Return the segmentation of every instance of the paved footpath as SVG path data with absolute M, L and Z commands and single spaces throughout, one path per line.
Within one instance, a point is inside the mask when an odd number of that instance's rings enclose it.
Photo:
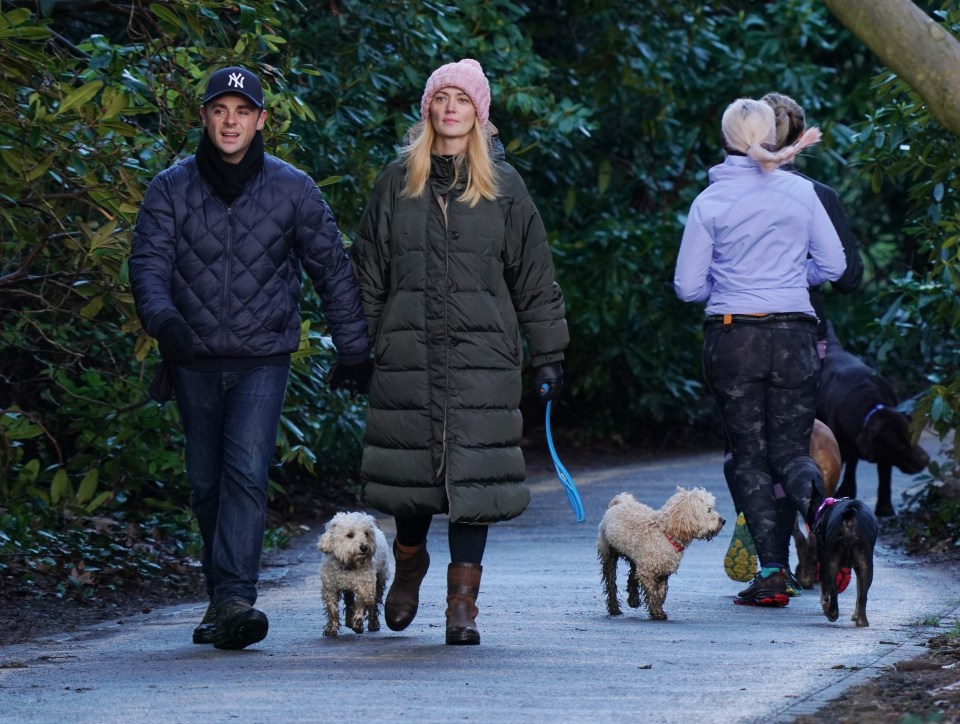
M 584 500 L 588 521 L 578 525 L 555 476 L 533 477 L 531 509 L 517 520 L 495 526 L 490 533 L 479 603 L 480 647 L 444 646 L 445 569 L 448 558 L 443 520 L 436 520 L 430 541 L 433 564 L 423 585 L 421 612 L 407 631 L 355 634 L 344 628 L 337 639 L 324 638 L 317 569 L 319 554 L 308 545 L 319 531 L 299 542 L 277 583 L 265 585 L 258 604 L 270 615 L 270 635 L 260 644 L 241 652 L 223 652 L 189 642 L 204 605 L 178 606 L 30 644 L 0 648 L 0 721 L 143 722 L 531 722 L 787 722 L 808 713 L 896 660 L 915 656 L 937 618 L 951 626 L 960 606 L 960 582 L 950 573 L 924 568 L 882 545 L 877 551 L 875 579 L 868 606 L 871 628 L 853 627 L 854 584 L 840 598 L 841 619 L 832 624 L 822 615 L 817 592 L 807 592 L 784 609 L 736 607 L 731 598 L 743 586 L 725 577 L 722 561 L 734 524 L 718 453 L 658 459 L 604 470 L 572 470 Z M 703 485 L 715 493 L 728 525 L 713 542 L 694 541 L 669 585 L 666 622 L 650 621 L 642 608 L 612 619 L 605 614 L 595 547 L 596 527 L 611 496 L 625 490 L 658 507 L 678 485 Z M 862 465 L 861 488 L 865 496 L 875 495 L 874 466 Z M 910 480 L 897 476 L 895 501 Z

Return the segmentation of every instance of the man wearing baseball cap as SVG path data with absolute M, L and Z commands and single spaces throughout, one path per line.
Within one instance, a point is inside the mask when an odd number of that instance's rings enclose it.
M 257 76 L 246 69 L 241 67 L 228 67 L 215 72 L 208 81 L 203 100 L 204 106 L 223 94 L 234 94 L 244 96 L 256 107 L 262 109 L 264 105 L 262 86 Z
M 304 268 L 322 297 L 324 314 L 339 357 L 326 380 L 331 388 L 365 393 L 372 369 L 359 289 L 333 217 L 314 181 L 303 172 L 264 151 L 262 130 L 267 117 L 261 80 L 247 68 L 228 66 L 210 75 L 199 112 L 204 129 L 196 152 L 157 175 L 149 185 L 137 219 L 129 265 L 132 290 L 141 324 L 157 341 L 163 364 L 168 368 L 185 433 L 187 479 L 204 546 L 202 564 L 210 602 L 202 621 L 193 633 L 193 643 L 211 643 L 220 649 L 240 649 L 262 640 L 268 634 L 268 617 L 255 607 L 265 520 L 267 483 L 290 366 L 290 355 L 300 347 L 300 281 Z

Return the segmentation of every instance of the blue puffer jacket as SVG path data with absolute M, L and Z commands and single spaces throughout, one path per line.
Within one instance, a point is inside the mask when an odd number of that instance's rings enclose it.
M 148 187 L 136 224 L 129 267 L 131 283 L 138 314 L 147 332 L 154 336 L 167 319 L 180 316 L 195 333 L 194 350 L 198 358 L 243 358 L 276 355 L 296 351 L 300 340 L 300 289 L 303 266 L 323 300 L 325 316 L 341 361 L 348 365 L 363 360 L 368 354 L 367 328 L 356 280 L 331 213 L 315 183 L 305 173 L 266 153 L 263 168 L 228 207 L 202 178 L 194 155 L 158 174 Z

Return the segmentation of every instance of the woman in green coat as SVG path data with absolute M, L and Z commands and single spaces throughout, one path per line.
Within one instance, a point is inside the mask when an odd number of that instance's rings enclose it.
M 439 67 L 428 79 L 421 101 L 422 120 L 411 131 L 397 161 L 387 167 L 378 180 L 352 248 L 375 358 L 362 468 L 367 504 L 396 518 L 396 573 L 385 602 L 385 619 L 392 631 L 406 628 L 417 613 L 420 584 L 428 568 L 427 535 L 434 514 L 448 514 L 450 557 L 446 619 L 446 644 L 479 644 L 476 605 L 488 524 L 517 517 L 530 502 L 520 441 L 522 432 L 521 401 L 522 332 L 526 337 L 536 388 L 543 402 L 558 397 L 564 380 L 561 363 L 568 338 L 562 293 L 556 282 L 544 225 L 519 175 L 506 161 L 489 119 L 490 86 L 479 64 L 470 58 Z

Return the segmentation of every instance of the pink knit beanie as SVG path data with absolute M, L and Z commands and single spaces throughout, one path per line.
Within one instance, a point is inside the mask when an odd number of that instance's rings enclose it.
M 429 108 L 436 92 L 445 87 L 455 87 L 460 89 L 470 97 L 477 114 L 477 118 L 481 128 L 485 128 L 488 121 L 491 95 L 489 83 L 480 65 L 476 60 L 467 58 L 454 63 L 445 64 L 434 71 L 428 79 L 421 101 L 421 114 L 424 121 L 429 121 Z

